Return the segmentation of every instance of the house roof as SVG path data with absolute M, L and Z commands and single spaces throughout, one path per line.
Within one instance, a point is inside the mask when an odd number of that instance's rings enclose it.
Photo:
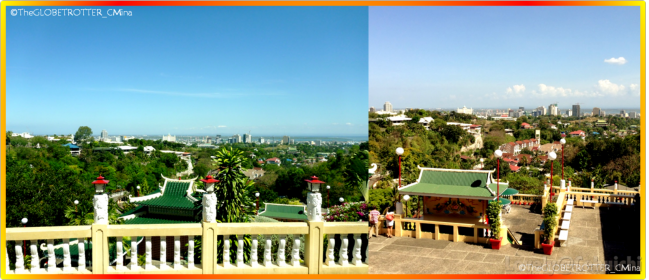
M 153 215 L 148 215 L 145 217 L 136 217 L 128 220 L 124 220 L 124 224 L 169 224 L 190 223 L 196 223 L 200 221 L 191 220 L 186 217 L 167 216 Z
M 274 158 L 270 158 L 265 161 L 279 161 L 279 158 L 275 157 Z
M 399 190 L 401 194 L 424 195 L 450 197 L 476 197 L 488 199 L 495 198 L 495 189 L 496 184 L 491 184 L 490 176 L 493 171 L 456 170 L 452 169 L 421 168 L 420 176 L 418 181 L 404 187 Z M 501 191 L 505 191 L 507 184 L 500 184 Z
M 514 165 L 510 165 L 510 169 L 514 172 L 516 172 L 521 168 L 518 166 Z
M 525 122 L 524 122 L 520 125 L 523 126 L 529 126 L 531 125 Z
M 65 144 L 61 146 L 66 146 L 70 148 L 71 149 L 79 149 L 80 147 L 76 145 L 69 143 L 67 144 Z
M 579 135 L 584 133 L 585 132 L 581 130 L 577 130 L 577 131 L 570 132 L 570 135 Z
M 267 203 L 266 202 L 265 211 L 259 213 L 259 216 L 268 217 L 278 219 L 305 220 L 307 220 L 307 216 L 305 213 L 305 206 L 301 205 L 275 204 Z
M 200 202 L 196 203 L 187 196 L 188 190 L 190 186 L 191 182 L 181 182 L 167 181 L 166 185 L 164 189 L 163 195 L 155 197 L 148 200 L 133 202 L 140 205 L 156 206 L 166 208 L 181 209 L 197 209 L 201 207 Z

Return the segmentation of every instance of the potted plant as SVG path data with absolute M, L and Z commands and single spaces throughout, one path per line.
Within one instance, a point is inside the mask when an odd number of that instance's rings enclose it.
M 545 254 L 551 255 L 554 245 L 554 239 L 556 228 L 558 223 L 556 218 L 558 211 L 556 204 L 551 202 L 547 204 L 543 211 L 544 218 L 543 219 L 544 230 L 545 242 L 542 246 Z
M 490 239 L 492 249 L 499 250 L 501 246 L 502 237 L 500 236 L 501 226 L 500 217 L 501 207 L 499 201 L 493 201 L 489 203 L 487 210 L 487 215 L 489 220 L 489 224 L 492 236 Z

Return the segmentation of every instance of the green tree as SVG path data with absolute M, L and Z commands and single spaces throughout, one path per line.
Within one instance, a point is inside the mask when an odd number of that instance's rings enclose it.
M 74 138 L 77 143 L 82 143 L 90 139 L 90 138 L 92 134 L 92 129 L 87 126 L 80 126 L 76 133 L 74 134 Z
M 221 181 L 217 183 L 215 191 L 218 201 L 222 202 L 217 207 L 217 211 L 219 220 L 224 223 L 243 222 L 250 222 L 250 215 L 254 214 L 254 210 L 253 203 L 247 193 L 248 189 L 254 184 L 243 172 L 242 163 L 245 159 L 243 152 L 237 149 L 228 149 L 224 147 L 216 153 L 216 160 L 221 169 L 216 178 Z

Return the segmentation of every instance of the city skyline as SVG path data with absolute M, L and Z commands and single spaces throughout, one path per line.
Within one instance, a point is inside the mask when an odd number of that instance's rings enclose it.
M 638 7 L 370 7 L 369 58 L 370 84 L 369 105 L 379 109 L 385 101 L 390 101 L 396 107 L 422 107 L 421 104 L 436 104 L 432 107 L 532 107 L 558 102 L 565 106 L 580 103 L 585 107 L 598 107 L 603 103 L 610 107 L 623 107 L 627 104 L 637 104 L 640 99 L 640 12 Z
M 134 16 L 103 19 L 92 17 L 8 17 L 7 43 L 6 130 L 29 131 L 36 134 L 73 133 L 81 126 L 90 126 L 95 133 L 105 130 L 121 134 L 235 134 L 253 130 L 260 134 L 363 135 L 367 133 L 367 117 L 363 111 L 367 103 L 367 7 L 129 7 Z M 27 110 L 17 104 L 27 104 L 39 110 Z

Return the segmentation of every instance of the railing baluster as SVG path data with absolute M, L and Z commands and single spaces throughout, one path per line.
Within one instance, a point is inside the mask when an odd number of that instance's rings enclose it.
M 40 270 L 40 268 L 38 250 L 37 246 L 38 242 L 37 240 L 31 240 L 30 243 L 31 264 L 31 271 L 32 273 Z
M 291 258 L 290 264 L 293 266 L 300 266 L 300 257 L 299 253 L 300 251 L 300 235 L 293 235 L 293 240 Z
M 286 265 L 285 253 L 286 241 L 286 235 L 279 235 L 278 238 L 279 238 L 279 242 L 277 254 L 276 264 L 281 267 Z
M 239 267 L 243 267 L 244 265 L 244 242 L 243 235 L 236 235 L 237 239 L 237 253 L 236 266 Z
M 335 247 L 335 235 L 333 234 L 329 234 L 328 237 L 328 242 L 326 258 L 325 264 L 329 266 L 331 266 L 335 265 L 335 257 L 334 253 Z
M 341 239 L 341 246 L 339 252 L 339 262 L 337 262 L 341 265 L 347 265 L 349 264 L 348 259 L 348 250 L 349 242 L 347 234 L 342 234 L 340 235 Z
M 22 246 L 20 241 L 16 240 L 15 243 L 15 252 L 16 256 L 15 267 L 15 272 L 18 273 L 23 273 L 24 271 L 24 259 L 22 250 Z
M 228 235 L 224 235 L 223 238 L 224 245 L 223 258 L 223 267 L 229 267 L 231 266 L 230 259 L 230 236 Z
M 131 270 L 135 270 L 138 268 L 138 264 L 137 245 L 137 236 L 131 236 L 131 249 L 130 264 L 130 268 Z
M 256 235 L 252 235 L 251 238 L 251 258 L 250 263 L 251 267 L 257 267 L 259 266 L 258 259 L 258 236 Z
M 181 250 L 180 237 L 181 236 L 174 236 L 174 269 L 179 269 L 183 268 L 180 261 Z
M 369 261 L 369 233 L 368 236 L 368 243 L 366 247 L 365 254 L 365 259 L 364 263 L 367 264 L 369 264 L 368 259 Z
M 194 260 L 194 237 L 195 236 L 191 235 L 189 236 L 188 237 L 188 267 L 189 269 L 193 269 L 195 267 Z
M 8 272 L 10 271 L 10 267 L 9 265 L 10 261 L 8 253 L 8 250 L 6 250 L 6 260 L 5 265 L 6 263 L 6 270 L 4 271 Z
M 48 272 L 54 272 L 56 268 L 56 261 L 54 249 L 54 244 L 53 246 L 54 241 L 53 239 L 49 239 L 47 240 L 48 260 L 48 269 L 47 267 Z
M 268 235 L 264 235 L 265 240 L 264 253 L 264 266 L 267 267 L 273 266 L 272 265 L 272 243 L 271 236 L 267 234 Z
M 145 236 L 147 237 L 142 237 L 146 239 L 145 242 L 145 267 L 143 267 L 147 270 L 153 269 L 152 258 L 152 237 L 150 236 Z
M 353 255 L 352 264 L 357 265 L 361 265 L 362 263 L 361 247 L 362 243 L 361 234 L 354 234 L 354 240 Z
M 77 247 L 78 245 L 78 269 L 80 272 L 84 270 L 85 270 L 86 266 L 85 249 L 85 238 L 80 238 L 79 237 Z
M 123 259 L 124 261 L 123 252 L 123 237 L 120 236 L 116 238 L 116 265 L 115 269 L 118 270 L 123 269 Z
M 69 243 L 69 239 L 63 239 L 62 242 L 63 240 L 62 246 L 63 244 L 63 255 L 64 259 L 63 260 L 63 271 L 69 271 L 72 269 L 71 264 L 71 260 Z
M 160 239 L 160 268 L 161 270 L 169 268 L 167 266 L 167 255 L 166 250 L 167 246 L 166 241 L 166 236 L 161 236 Z

